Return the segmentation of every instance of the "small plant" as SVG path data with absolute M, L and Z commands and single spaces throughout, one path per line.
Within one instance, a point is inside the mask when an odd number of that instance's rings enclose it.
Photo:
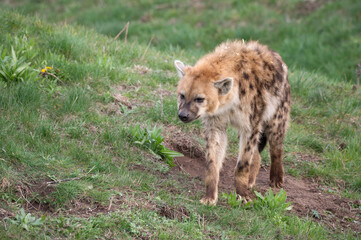
M 311 211 L 311 216 L 318 219 L 322 219 L 322 218 L 321 214 L 317 211 L 313 209 Z
M 134 143 L 146 148 L 150 150 L 155 156 L 160 157 L 170 166 L 174 166 L 174 157 L 184 156 L 183 154 L 169 149 L 162 144 L 164 138 L 161 134 L 161 128 L 154 126 L 152 130 L 148 125 L 147 129 L 143 129 L 138 125 L 129 127 L 130 137 Z
M 44 67 L 46 68 L 42 68 L 39 74 L 41 76 L 46 79 L 52 80 L 56 80 L 58 82 L 63 83 L 63 81 L 57 76 L 60 74 L 60 70 L 58 69 L 53 69 L 52 67 L 48 66 Z
M 234 192 L 228 193 L 223 193 L 222 196 L 227 202 L 230 205 L 235 208 L 237 207 L 241 207 L 245 209 L 249 209 L 253 208 L 259 210 L 265 210 L 270 211 L 273 213 L 277 212 L 279 213 L 290 210 L 292 209 L 291 202 L 286 203 L 286 192 L 282 188 L 279 193 L 274 194 L 270 187 L 268 194 L 267 192 L 264 197 L 260 192 L 255 191 L 256 197 L 253 201 L 248 201 L 247 203 L 243 204 L 244 203 L 241 197 Z
M 36 217 L 31 215 L 31 213 L 28 213 L 26 214 L 23 208 L 21 208 L 19 213 L 16 215 L 14 220 L 10 219 L 9 219 L 11 223 L 15 224 L 19 226 L 28 231 L 32 226 L 38 226 L 43 225 L 46 217 L 44 214 L 41 218 L 36 218 Z
M 226 199 L 227 204 L 228 204 L 232 207 L 234 208 L 239 207 L 242 205 L 242 201 L 240 200 L 238 196 L 235 192 L 230 192 L 232 193 L 224 193 L 223 192 L 222 197 Z
M 256 191 L 255 192 L 257 198 L 254 200 L 253 205 L 255 209 L 264 210 L 269 210 L 273 212 L 282 212 L 287 211 L 292 209 L 291 202 L 286 202 L 286 193 L 287 192 L 282 189 L 277 193 L 275 195 L 270 187 L 268 194 L 267 192 L 264 197 L 262 194 Z
M 32 77 L 32 74 L 28 71 L 30 71 L 30 63 L 26 61 L 25 57 L 21 56 L 23 57 L 18 58 L 15 51 L 13 47 L 11 47 L 11 55 L 6 55 L 8 51 L 4 50 L 4 52 L 0 47 L 0 80 L 4 81 L 7 84 L 18 82 L 23 82 L 27 80 Z

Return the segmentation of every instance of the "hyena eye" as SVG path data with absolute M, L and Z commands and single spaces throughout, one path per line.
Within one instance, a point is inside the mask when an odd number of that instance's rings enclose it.
M 182 100 L 186 99 L 185 98 L 184 94 L 180 94 L 180 99 Z
M 195 102 L 199 103 L 203 103 L 204 99 L 205 98 L 195 98 Z

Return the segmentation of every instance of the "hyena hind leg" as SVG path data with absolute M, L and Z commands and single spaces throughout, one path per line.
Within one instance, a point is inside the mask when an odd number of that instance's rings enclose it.
M 270 134 L 269 139 L 270 154 L 271 160 L 270 181 L 270 186 L 274 188 L 274 187 L 279 188 L 283 187 L 284 171 L 282 161 L 283 151 L 283 147 L 284 131 L 281 131 L 281 132 Z

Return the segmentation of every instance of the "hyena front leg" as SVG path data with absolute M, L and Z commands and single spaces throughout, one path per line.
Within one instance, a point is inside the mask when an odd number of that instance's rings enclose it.
M 212 130 L 206 133 L 207 146 L 206 161 L 206 176 L 205 180 L 206 188 L 206 195 L 201 199 L 201 203 L 205 204 L 214 205 L 216 204 L 218 196 L 218 189 L 219 175 L 225 155 L 227 146 L 227 134 L 225 130 L 220 130 Z
M 254 151 L 253 155 L 253 159 L 251 164 L 250 167 L 249 185 L 248 187 L 251 189 L 255 184 L 257 176 L 258 175 L 261 161 L 261 157 L 259 152 L 257 148 Z
M 249 193 L 249 187 L 253 187 L 257 175 L 260 162 L 259 154 L 260 153 L 256 152 L 258 133 L 254 133 L 251 137 L 244 137 L 246 136 L 240 138 L 240 149 L 239 156 L 236 167 L 235 172 L 235 183 L 236 193 L 242 197 L 246 198 L 246 201 L 250 200 Z M 256 157 L 255 160 L 254 156 Z M 257 162 L 252 161 L 254 160 Z

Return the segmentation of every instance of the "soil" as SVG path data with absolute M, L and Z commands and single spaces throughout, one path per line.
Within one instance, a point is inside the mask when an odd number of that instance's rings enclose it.
M 315 221 L 320 222 L 335 230 L 342 231 L 348 229 L 361 233 L 361 217 L 360 210 L 353 206 L 359 206 L 360 201 L 352 201 L 346 198 L 343 198 L 336 194 L 325 193 L 322 189 L 328 189 L 327 187 L 319 185 L 310 178 L 296 178 L 285 174 L 284 183 L 284 189 L 287 193 L 287 201 L 291 201 L 293 206 L 292 213 L 302 217 L 307 216 Z M 172 148 L 177 151 L 181 152 L 186 156 L 176 158 L 175 161 L 176 166 L 173 171 L 185 171 L 190 178 L 200 179 L 193 190 L 193 194 L 198 191 L 205 191 L 204 183 L 205 175 L 205 163 L 204 152 L 202 155 L 200 149 L 189 148 L 190 144 L 188 139 L 183 142 L 178 139 L 172 143 Z M 219 197 L 223 191 L 227 193 L 234 191 L 234 168 L 236 165 L 236 159 L 227 159 L 224 162 L 220 175 L 219 190 Z M 254 189 L 263 194 L 269 190 L 269 172 L 270 170 L 268 166 L 261 166 Z

